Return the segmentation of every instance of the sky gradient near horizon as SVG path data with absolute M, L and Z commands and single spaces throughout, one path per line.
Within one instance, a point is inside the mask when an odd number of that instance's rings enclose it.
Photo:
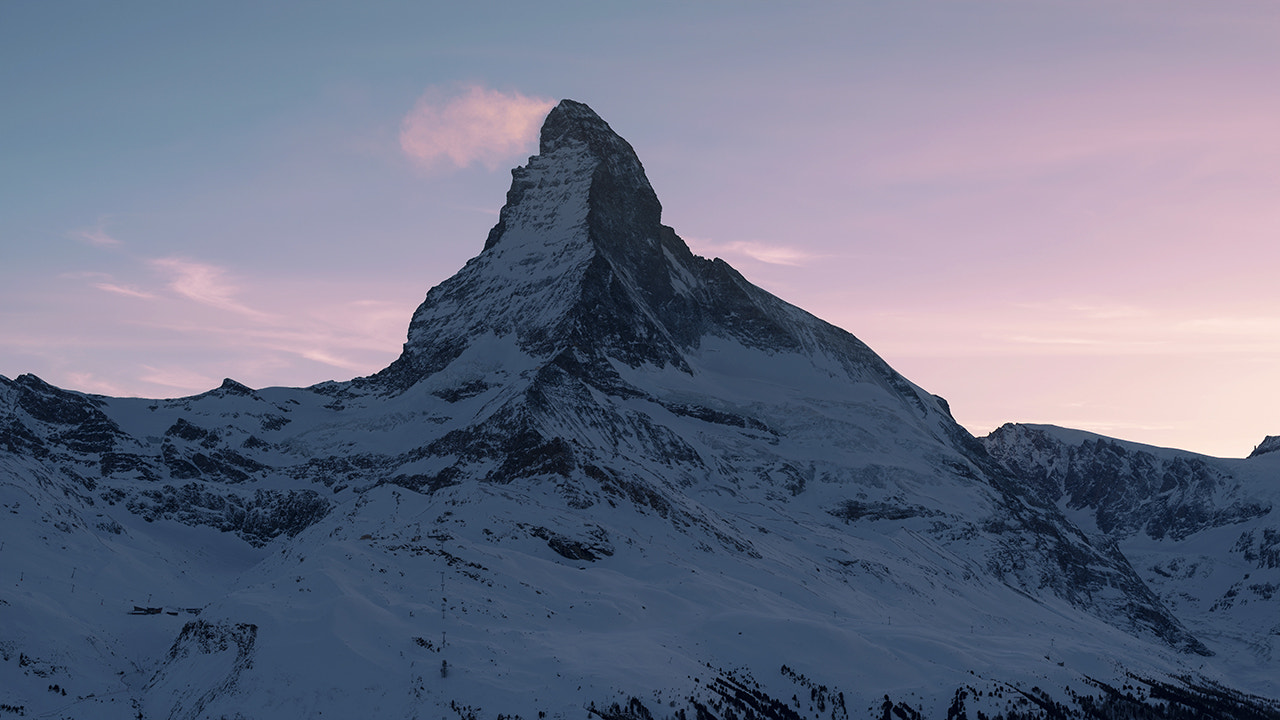
M 202 392 L 231 377 L 250 386 L 301 385 L 374 373 L 397 356 L 412 312 L 428 290 L 478 253 L 504 199 L 512 169 L 536 151 L 536 128 L 552 102 L 566 97 L 587 103 L 634 146 L 664 207 L 664 218 L 699 255 L 723 257 L 759 286 L 855 334 L 911 380 L 948 400 L 958 421 L 979 436 L 1006 422 L 1052 423 L 1147 443 L 1225 456 L 1245 456 L 1266 434 L 1280 434 L 1280 91 L 1280 4 L 1258 2 L 957 2 L 538 4 L 329 3 L 8 3 L 0 13 L 0 375 L 31 373 L 61 387 L 104 394 L 170 397 Z

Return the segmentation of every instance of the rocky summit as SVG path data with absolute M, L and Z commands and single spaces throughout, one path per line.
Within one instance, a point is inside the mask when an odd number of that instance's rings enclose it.
M 55 388 L 30 375 L 0 379 L 0 569 L 0 714 L 81 718 L 259 718 L 366 717 L 847 720 L 851 718 L 1280 717 L 1276 544 L 1280 529 L 1272 510 L 1280 453 L 1233 462 L 1141 447 L 1053 427 L 1007 426 L 979 442 L 954 421 L 945 402 L 902 377 L 857 338 L 753 286 L 723 260 L 697 257 L 661 218 L 661 205 L 633 148 L 586 105 L 565 99 L 545 119 L 538 154 L 515 171 L 505 204 L 479 255 L 429 293 L 412 317 L 401 357 L 372 376 L 302 388 L 250 388 L 231 380 L 199 396 L 162 400 L 100 397 Z

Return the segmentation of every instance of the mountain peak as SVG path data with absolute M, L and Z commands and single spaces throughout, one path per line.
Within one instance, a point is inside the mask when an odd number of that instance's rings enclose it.
M 632 146 L 585 104 L 563 99 L 548 115 L 541 130 L 540 153 L 513 170 L 506 201 L 481 253 L 454 276 L 432 289 L 414 314 L 402 356 L 377 376 L 385 387 L 401 390 L 452 365 L 481 337 L 506 338 L 535 364 L 569 353 L 592 366 L 591 375 L 608 386 L 611 361 L 635 368 L 644 363 L 692 372 L 687 358 L 707 337 L 730 338 L 746 347 L 777 352 L 827 352 L 818 348 L 832 342 L 854 376 L 874 375 L 914 405 L 924 402 L 912 388 L 859 341 L 755 287 L 725 263 L 695 256 L 672 228 L 661 224 L 661 205 Z
M 569 231 L 585 229 L 589 220 L 594 229 L 643 226 L 656 227 L 660 222 L 661 206 L 633 148 L 587 105 L 566 98 L 550 111 L 541 129 L 538 155 L 531 157 L 526 165 L 512 170 L 513 181 L 498 222 L 490 232 L 484 250 L 492 249 L 505 235 L 522 235 L 520 229 L 553 230 L 563 239 L 577 234 Z M 590 232 L 593 239 L 601 239 L 601 232 Z
M 564 99 L 550 111 L 544 121 L 540 134 L 539 153 L 544 155 L 552 153 L 566 144 L 576 142 L 585 143 L 596 148 L 600 155 L 614 154 L 623 148 L 631 152 L 629 144 L 614 132 L 608 124 L 586 104 L 567 99 Z

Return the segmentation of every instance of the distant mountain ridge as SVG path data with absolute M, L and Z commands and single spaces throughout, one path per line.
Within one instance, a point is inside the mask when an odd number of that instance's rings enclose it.
M 1275 602 L 1280 599 L 1280 522 L 1273 511 L 1280 505 L 1280 455 L 1255 452 L 1245 460 L 1213 458 L 1183 451 L 1150 447 L 1056 427 L 1007 424 L 982 439 L 989 452 L 1046 501 L 1060 505 L 1103 542 L 1115 543 L 1162 601 L 1228 662 L 1237 665 L 1234 676 L 1272 673 L 1270 663 L 1280 656 L 1280 621 Z
M 1254 448 L 1249 457 L 1251 458 L 1260 455 L 1280 450 L 1280 436 L 1266 436 L 1262 442 Z
M 401 357 L 373 376 L 303 388 L 249 388 L 230 379 L 206 394 L 170 400 L 107 398 L 60 390 L 28 375 L 0 380 L 0 502 L 8 511 L 0 552 L 15 581 L 0 596 L 0 687 L 12 689 L 2 706 L 75 717 L 301 717 L 345 715 L 720 720 L 876 717 L 1180 717 L 1180 711 L 1280 718 L 1271 635 L 1247 630 L 1273 609 L 1272 497 L 1261 489 L 1276 456 L 1255 458 L 1249 474 L 1226 462 L 1140 452 L 1096 438 L 1078 444 L 1051 429 L 1009 425 L 979 442 L 954 421 L 945 402 L 902 377 L 857 338 L 755 287 L 725 262 L 697 257 L 661 219 L 661 206 L 632 147 L 587 106 L 565 99 L 545 119 L 538 154 L 516 171 L 504 206 L 479 255 L 429 293 L 412 317 Z M 139 617 L 128 608 L 165 608 Z

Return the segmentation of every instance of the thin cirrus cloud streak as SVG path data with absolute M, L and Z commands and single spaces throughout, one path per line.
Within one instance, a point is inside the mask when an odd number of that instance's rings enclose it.
M 230 269 L 216 264 L 184 258 L 138 258 L 140 265 L 159 276 L 164 288 L 142 288 L 119 281 L 109 273 L 95 272 L 66 273 L 66 279 L 86 281 L 85 286 L 119 297 L 150 301 L 148 313 L 133 322 L 156 338 L 192 337 L 207 345 L 210 337 L 222 338 L 215 343 L 225 363 L 229 359 L 238 370 L 254 374 L 291 367 L 301 360 L 356 373 L 369 371 L 371 359 L 376 363 L 387 352 L 376 349 L 394 349 L 403 330 L 402 317 L 406 311 L 398 304 L 366 299 L 329 304 L 313 296 L 300 306 L 298 292 L 280 292 L 278 280 L 263 286 L 249 278 L 234 277 Z M 216 372 L 146 366 L 137 379 L 150 385 L 190 391 L 203 390 Z M 76 383 L 100 391 L 124 389 L 81 374 Z M 215 311 L 196 320 L 190 313 L 191 303 Z
M 110 282 L 102 282 L 98 283 L 94 283 L 94 287 L 107 292 L 134 298 L 148 300 L 154 300 L 157 296 L 153 293 L 130 286 L 117 284 Z
M 406 308 L 399 303 L 377 298 L 380 288 L 350 288 L 360 300 L 325 299 L 306 294 L 303 288 L 283 289 L 278 278 L 268 282 L 235 273 L 231 268 L 187 258 L 136 258 L 137 268 L 152 273 L 152 286 L 136 285 L 104 272 L 63 273 L 62 278 L 77 281 L 82 288 L 130 303 L 147 302 L 144 314 L 138 305 L 121 305 L 113 312 L 125 315 L 136 330 L 134 342 L 139 349 L 152 345 L 158 358 L 174 347 L 204 347 L 208 350 L 177 364 L 152 363 L 136 366 L 131 380 L 103 378 L 75 370 L 67 377 L 76 388 L 112 395 L 148 395 L 201 392 L 217 384 L 217 379 L 229 376 L 252 385 L 289 384 L 310 376 L 311 382 L 366 373 L 390 361 L 403 336 Z M 75 294 L 67 299 L 112 308 L 113 299 L 89 300 Z M 80 343 L 92 340 L 95 330 L 75 330 Z M 115 347 L 107 337 L 97 339 L 106 352 Z M 203 308 L 205 312 L 193 315 L 193 308 Z
M 103 229 L 103 228 L 100 227 L 88 230 L 79 230 L 72 233 L 73 237 L 95 247 L 118 247 L 123 244 L 121 241 L 111 236 Z
M 971 108 L 958 110 L 950 123 L 904 134 L 884 133 L 884 149 L 859 159 L 862 171 L 889 182 L 914 182 L 939 179 L 1029 175 L 1090 163 L 1123 161 L 1140 167 L 1157 159 L 1177 157 L 1187 163 L 1187 173 L 1205 173 L 1254 163 L 1260 154 L 1273 155 L 1280 151 L 1274 131 L 1275 100 L 1259 97 L 1243 108 L 1238 102 L 1204 102 L 1204 98 L 1220 95 L 1202 79 L 1163 78 L 1144 91 L 1135 93 L 1131 86 L 1064 89 L 1051 98 L 1031 97 L 1018 106 L 1004 106 L 994 118 L 990 107 L 980 103 Z M 1197 83 L 1196 92 L 1185 92 L 1186 83 Z
M 273 298 L 260 296 L 254 305 L 270 308 L 271 312 L 261 312 L 248 316 L 233 313 L 196 322 L 183 315 L 155 318 L 147 324 L 152 330 L 170 337 L 191 335 L 202 337 L 205 344 L 212 337 L 220 338 L 214 345 L 241 371 L 253 374 L 296 367 L 298 359 L 353 373 L 367 373 L 390 361 L 403 337 L 406 308 L 400 304 L 382 300 L 366 300 L 327 302 L 323 298 L 307 297 L 303 306 L 296 305 L 297 294 L 286 293 Z M 254 377 L 236 378 L 253 384 Z M 192 390 L 208 389 L 204 387 L 187 387 Z
M 111 396 L 123 396 L 128 394 L 126 390 L 117 383 L 99 378 L 92 373 L 84 372 L 69 372 L 67 376 L 73 387 L 87 392 Z
M 175 258 L 161 258 L 147 261 L 151 267 L 169 276 L 168 287 L 180 295 L 201 304 L 249 316 L 263 316 L 262 312 L 247 306 L 236 298 L 240 289 L 225 279 L 226 272 L 224 268 L 210 264 Z
M 403 119 L 399 138 L 402 151 L 422 168 L 433 169 L 449 165 L 460 169 L 479 163 L 492 170 L 514 155 L 520 154 L 535 143 L 541 122 L 554 103 L 546 99 L 526 96 L 518 92 L 506 93 L 473 85 L 465 87 L 459 95 L 447 99 L 440 90 L 427 91 Z
M 153 384 L 180 390 L 203 389 L 209 389 L 217 384 L 212 377 L 190 369 L 180 368 L 158 368 L 153 366 L 145 365 L 141 367 L 145 371 L 140 379 Z
M 855 329 L 889 358 L 954 356 L 1008 358 L 1023 356 L 1124 357 L 1207 357 L 1266 358 L 1280 352 L 1280 317 L 1251 313 L 1205 312 L 1189 316 L 1179 311 L 1131 304 L 1093 301 L 1067 301 L 995 306 L 977 304 L 947 310 L 868 312 L 833 319 Z
M 347 358 L 339 357 L 330 352 L 320 349 L 313 348 L 296 352 L 302 357 L 306 359 L 333 367 L 356 372 L 364 371 L 368 370 L 367 366 L 363 363 L 353 360 Z
M 802 267 L 807 265 L 818 256 L 812 253 L 794 247 L 748 241 L 737 241 L 718 243 L 689 237 L 689 244 L 696 253 L 708 255 L 723 254 L 733 257 L 745 257 L 768 264 L 795 267 Z

